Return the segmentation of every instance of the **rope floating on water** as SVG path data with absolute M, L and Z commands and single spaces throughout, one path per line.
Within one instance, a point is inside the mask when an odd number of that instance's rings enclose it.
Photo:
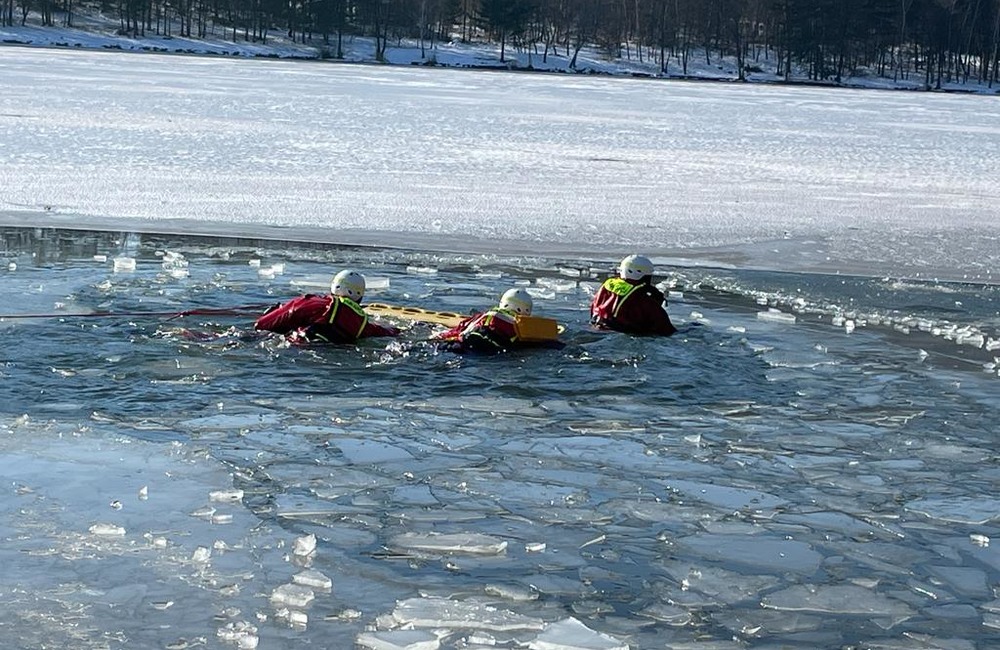
M 205 315 L 224 316 L 244 316 L 250 313 L 256 313 L 273 305 L 275 303 L 265 303 L 257 305 L 247 305 L 225 308 L 206 308 L 181 311 L 130 311 L 116 312 L 108 311 L 85 313 L 54 313 L 0 314 L 0 320 L 44 319 L 55 318 L 63 319 L 86 318 L 113 318 L 120 317 L 124 318 L 139 317 L 165 317 L 170 320 L 187 316 Z

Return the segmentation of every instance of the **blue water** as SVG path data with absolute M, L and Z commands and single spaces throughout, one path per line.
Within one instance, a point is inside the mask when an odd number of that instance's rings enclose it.
M 0 461 L 8 488 L 1 494 L 4 574 L 0 634 L 9 647 L 234 647 L 222 631 L 252 624 L 261 647 L 346 647 L 403 629 L 440 630 L 439 647 L 538 647 L 567 616 L 583 622 L 597 647 L 826 648 L 1000 647 L 1000 519 L 996 347 L 1000 293 L 993 285 L 905 282 L 892 279 L 670 267 L 659 269 L 680 334 L 665 340 L 595 332 L 586 323 L 586 305 L 609 264 L 589 259 L 520 258 L 228 239 L 4 228 L 0 385 Z M 250 329 L 256 312 L 168 317 L 174 312 L 268 305 L 323 286 L 343 266 L 389 282 L 367 300 L 464 312 L 489 306 L 506 287 L 520 283 L 535 293 L 536 311 L 566 324 L 563 350 L 538 349 L 489 359 L 440 353 L 427 341 L 431 329 L 414 325 L 398 340 L 367 340 L 356 346 L 298 348 Z M 283 606 L 272 594 L 308 565 L 333 580 L 306 605 Z M 443 597 L 476 614 L 460 625 L 442 606 Z M 301 558 L 291 548 L 308 533 L 318 539 L 315 553 Z M 96 522 L 123 526 L 121 536 L 93 533 Z M 134 257 L 136 270 L 114 272 L 113 259 Z M 455 534 L 452 551 L 422 548 Z M 956 340 L 954 332 L 983 337 L 981 345 Z M 431 615 L 407 619 L 411 607 L 428 607 Z

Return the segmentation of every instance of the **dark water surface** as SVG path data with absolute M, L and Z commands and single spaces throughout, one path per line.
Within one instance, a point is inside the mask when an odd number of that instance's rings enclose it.
M 0 444 L 3 564 L 0 636 L 8 647 L 215 647 L 608 648 L 1000 648 L 1000 466 L 997 450 L 1000 291 L 994 286 L 687 268 L 660 268 L 679 335 L 663 340 L 598 333 L 586 324 L 586 305 L 607 268 L 593 261 L 291 245 L 275 242 L 6 228 L 2 233 Z M 366 300 L 462 312 L 489 307 L 506 287 L 522 283 L 535 295 L 536 311 L 564 322 L 566 348 L 480 358 L 440 353 L 426 342 L 431 329 L 411 326 L 400 340 L 367 340 L 356 346 L 298 348 L 249 329 L 257 310 L 305 291 L 325 292 L 330 276 L 343 266 L 359 268 L 374 286 Z M 242 314 L 208 313 L 169 319 L 169 313 L 256 306 Z

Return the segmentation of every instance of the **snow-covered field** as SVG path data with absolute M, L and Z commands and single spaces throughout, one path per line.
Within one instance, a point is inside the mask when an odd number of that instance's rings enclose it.
M 257 60 L 0 47 L 5 92 L 0 95 L 0 210 L 6 223 L 112 225 L 249 234 L 446 249 L 618 256 L 633 249 L 676 261 L 795 270 L 813 270 L 994 281 L 1000 259 L 996 214 L 1000 200 L 1000 105 L 992 97 L 501 73 L 486 71 L 338 65 L 321 62 Z

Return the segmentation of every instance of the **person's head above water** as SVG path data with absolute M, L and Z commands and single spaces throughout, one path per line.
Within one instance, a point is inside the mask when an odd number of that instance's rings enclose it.
M 499 303 L 499 308 L 510 311 L 523 316 L 530 316 L 533 308 L 533 301 L 530 295 L 527 291 L 521 288 L 513 288 L 506 291 L 502 296 Z
M 654 272 L 654 268 L 650 259 L 644 256 L 638 255 L 629 255 L 620 261 L 618 272 L 621 279 L 636 281 L 641 281 L 652 276 Z
M 345 297 L 356 302 L 360 302 L 364 295 L 366 286 L 364 277 L 356 271 L 352 270 L 343 270 L 335 275 L 331 283 L 330 293 L 334 296 Z

